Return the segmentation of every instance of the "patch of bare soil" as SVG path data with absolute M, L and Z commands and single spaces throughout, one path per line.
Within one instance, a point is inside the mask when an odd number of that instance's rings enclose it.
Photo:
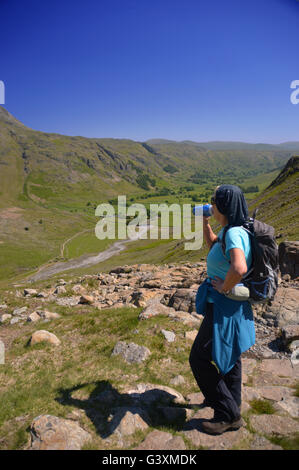
M 4 343 L 5 347 L 6 352 L 7 351 L 9 350 L 11 345 L 15 339 L 19 337 L 21 333 L 20 328 L 11 328 L 10 325 L 2 325 L 0 331 L 0 340 Z
M 22 212 L 25 210 L 17 207 L 10 207 L 12 208 L 7 208 L 0 211 L 0 219 L 16 219 L 22 216 Z

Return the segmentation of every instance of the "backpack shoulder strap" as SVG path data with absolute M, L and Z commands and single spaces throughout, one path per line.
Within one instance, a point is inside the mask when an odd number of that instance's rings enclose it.
M 222 250 L 225 257 L 226 244 L 225 241 L 226 234 L 231 227 L 232 229 L 232 226 L 226 226 L 224 229 L 221 242 Z M 252 219 L 250 219 L 244 223 L 245 224 L 241 226 L 248 234 L 252 236 L 253 234 L 251 229 L 250 228 L 250 224 L 252 223 Z M 250 236 L 249 238 L 251 238 Z
M 219 240 L 221 243 L 222 250 L 225 257 L 225 254 L 226 246 L 225 239 L 227 231 L 232 227 L 228 225 L 228 226 L 225 227 L 223 231 L 222 237 L 221 241 L 219 238 Z

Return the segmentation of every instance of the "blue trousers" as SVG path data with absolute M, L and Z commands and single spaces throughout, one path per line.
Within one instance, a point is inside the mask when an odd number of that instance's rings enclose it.
M 241 395 L 242 378 L 241 357 L 237 360 L 233 368 L 225 375 L 221 374 L 212 362 L 213 320 L 213 303 L 207 303 L 207 310 L 196 338 L 191 349 L 189 361 L 194 377 L 199 387 L 205 398 L 207 405 L 214 409 L 214 417 L 219 420 L 232 421 L 240 417 Z

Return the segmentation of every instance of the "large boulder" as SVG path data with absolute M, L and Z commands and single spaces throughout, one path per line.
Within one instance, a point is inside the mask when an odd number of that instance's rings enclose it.
M 155 384 L 138 383 L 135 388 L 129 388 L 125 390 L 125 393 L 129 395 L 133 399 L 139 403 L 146 406 L 151 406 L 156 403 L 160 405 L 164 404 L 168 405 L 173 404 L 185 404 L 185 400 L 183 396 L 173 388 L 167 386 Z
M 158 302 L 162 299 L 164 293 L 160 292 L 158 294 L 156 290 L 147 289 L 143 288 L 133 291 L 131 295 L 131 302 L 137 306 L 138 307 L 146 307 L 151 299 L 155 298 L 155 301 Z
M 31 338 L 30 343 L 31 346 L 38 343 L 45 342 L 49 343 L 56 346 L 60 345 L 60 341 L 54 334 L 49 332 L 45 330 L 39 330 L 35 332 L 34 332 Z
M 182 288 L 181 289 L 177 289 L 174 293 L 170 298 L 168 306 L 175 308 L 173 309 L 192 313 L 190 312 L 196 311 L 195 304 L 196 290 L 192 289 Z
M 291 278 L 295 278 L 299 276 L 299 241 L 286 241 L 279 244 L 279 260 L 280 270 L 282 275 L 286 274 L 290 274 Z
M 114 268 L 109 271 L 109 274 L 116 273 L 114 274 L 127 273 L 133 272 L 131 271 L 133 270 L 132 266 L 126 265 L 122 266 L 118 266 Z
M 80 296 L 73 296 L 69 297 L 63 297 L 55 299 L 55 300 L 58 305 L 65 306 L 74 306 L 78 304 L 80 299 Z
M 55 312 L 51 312 L 47 310 L 41 310 L 37 312 L 39 314 L 41 318 L 49 320 L 61 318 L 59 314 Z
M 27 320 L 29 322 L 35 322 L 40 320 L 41 318 L 37 312 L 35 311 L 33 312 L 32 313 L 28 315 Z
M 25 314 L 28 308 L 29 307 L 25 306 L 23 307 L 17 308 L 13 310 L 12 315 L 15 316 L 21 316 Z
M 137 447 L 133 450 L 185 450 L 186 446 L 182 437 L 178 436 L 174 436 L 169 433 L 157 430 L 155 430 L 148 434 L 144 441 Z
M 12 315 L 10 314 L 3 314 L 1 315 L 0 316 L 0 322 L 3 323 L 6 321 L 10 320 L 12 317 Z
M 118 407 L 115 411 L 113 418 L 109 424 L 110 433 L 116 433 L 122 436 L 126 436 L 134 434 L 138 430 L 146 430 L 149 426 L 150 419 L 144 409 L 133 407 L 129 408 L 125 407 Z
M 87 304 L 89 305 L 93 303 L 95 299 L 94 298 L 92 295 L 82 294 L 79 301 L 80 304 Z
M 157 295 L 148 300 L 147 304 L 143 311 L 140 313 L 139 318 L 141 320 L 147 319 L 157 315 L 164 315 L 169 316 L 170 314 L 175 312 L 175 310 L 174 309 L 163 304 L 161 302 L 163 295 L 164 294 L 157 294 Z
M 27 288 L 25 289 L 24 290 L 24 296 L 34 296 L 38 294 L 36 293 L 38 293 L 36 289 L 33 289 Z
M 113 350 L 112 355 L 121 355 L 127 363 L 139 363 L 147 359 L 150 354 L 149 349 L 143 346 L 140 346 L 132 342 L 131 343 L 127 343 L 123 341 L 118 341 Z
M 295 420 L 286 416 L 271 415 L 267 414 L 263 414 L 261 415 L 252 415 L 249 417 L 251 426 L 255 431 L 259 433 L 264 434 L 271 436 L 291 436 L 295 434 L 293 433 L 299 432 L 299 423 Z
M 173 342 L 175 340 L 176 336 L 174 332 L 162 329 L 161 332 L 165 338 L 168 342 Z
M 71 290 L 76 294 L 82 294 L 80 295 L 86 294 L 86 288 L 80 284 L 75 284 L 72 288 Z
M 63 294 L 67 292 L 64 286 L 62 285 L 58 285 L 60 286 L 57 286 L 54 292 L 56 294 Z
M 299 340 L 299 324 L 289 324 L 282 328 L 282 339 L 285 346 L 288 347 L 293 341 L 298 340 Z
M 282 327 L 288 324 L 299 324 L 299 290 L 295 288 L 291 287 L 284 287 L 280 286 L 277 290 L 274 300 L 270 304 L 265 306 L 262 315 L 265 318 L 270 318 L 275 320 L 276 326 Z
M 49 415 L 40 415 L 33 420 L 30 429 L 31 439 L 30 450 L 80 450 L 83 445 L 91 438 L 90 434 L 80 427 L 78 423 L 72 420 L 68 420 Z

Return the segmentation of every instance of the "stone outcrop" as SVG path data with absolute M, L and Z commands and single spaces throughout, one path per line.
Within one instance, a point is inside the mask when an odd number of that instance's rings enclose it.
M 196 263 L 173 264 L 158 266 L 147 264 L 114 267 L 110 272 L 82 276 L 67 282 L 61 279 L 53 286 L 43 291 L 44 297 L 38 298 L 41 303 L 54 302 L 62 306 L 75 307 L 74 311 L 80 312 L 81 307 L 87 309 L 91 307 L 101 310 L 112 308 L 143 308 L 139 315 L 139 320 L 146 320 L 159 315 L 167 316 L 172 320 L 181 322 L 197 330 L 203 318 L 195 312 L 195 298 L 198 287 L 206 276 L 205 262 Z M 297 361 L 299 357 L 298 334 L 294 332 L 299 324 L 299 282 L 289 279 L 281 279 L 274 301 L 266 305 L 253 305 L 256 327 L 256 343 L 251 350 L 252 357 L 270 358 L 276 356 L 282 357 L 286 354 L 293 355 L 293 360 Z M 39 321 L 38 314 L 42 320 L 52 320 L 56 314 L 40 313 L 48 311 L 40 305 L 30 309 L 30 302 L 36 302 L 38 289 L 24 289 L 26 301 L 26 305 L 17 308 L 11 309 L 3 302 L 0 309 L 0 324 L 22 324 L 26 321 Z M 192 338 L 196 335 L 186 332 L 186 336 Z M 17 291 L 20 295 L 24 298 L 21 292 Z
M 142 320 L 150 318 L 154 316 L 161 315 L 170 315 L 168 314 L 174 312 L 174 309 L 170 309 L 170 308 L 162 304 L 161 301 L 163 294 L 156 294 L 155 296 L 151 298 L 147 301 L 146 306 L 139 316 L 139 319 Z
M 150 354 L 149 349 L 143 346 L 140 346 L 134 343 L 127 343 L 123 341 L 118 341 L 113 350 L 112 355 L 121 355 L 126 362 L 131 363 L 139 363 L 146 360 Z
M 36 293 L 38 293 L 36 289 L 32 289 L 28 288 L 26 289 L 24 289 L 24 296 L 34 296 L 38 294 Z
M 109 424 L 109 428 L 110 433 L 118 433 L 121 437 L 134 434 L 138 430 L 146 430 L 149 426 L 148 424 L 150 420 L 145 410 L 141 408 L 132 407 L 128 409 L 129 408 L 123 407 L 119 407 L 114 410 L 114 414 L 113 418 Z
M 236 431 L 228 431 L 220 435 L 208 435 L 201 430 L 201 426 L 202 422 L 213 418 L 213 410 L 209 406 L 198 411 L 193 415 L 192 419 L 187 422 L 184 428 L 183 435 L 197 448 L 204 448 L 210 450 L 225 450 L 230 449 L 235 446 L 241 445 L 244 440 L 250 440 L 250 434 L 248 430 L 243 427 Z
M 35 332 L 34 332 L 31 338 L 30 343 L 31 346 L 38 343 L 45 342 L 46 342 L 52 345 L 57 346 L 61 343 L 59 339 L 54 334 L 49 332 L 45 330 L 39 330 Z
M 0 317 L 0 322 L 3 323 L 11 319 L 12 319 L 12 315 L 10 314 L 2 314 Z
M 168 305 L 169 307 L 173 307 L 174 309 L 191 313 L 191 312 L 196 311 L 195 304 L 195 298 L 197 290 L 193 289 L 188 289 L 182 288 L 184 289 L 177 289 L 171 297 L 170 297 Z
M 174 436 L 169 433 L 156 430 L 148 434 L 142 443 L 133 450 L 185 450 L 186 446 L 182 437 L 178 436 Z
M 299 324 L 299 291 L 298 287 L 289 287 L 279 286 L 276 293 L 274 300 L 268 305 L 263 306 L 262 313 L 263 318 L 272 319 L 276 327 L 277 326 L 282 327 L 288 324 Z
M 80 427 L 78 423 L 71 420 L 68 420 L 49 415 L 40 415 L 33 420 L 30 429 L 31 441 L 29 449 L 32 450 L 80 450 L 85 443 L 91 438 L 90 434 Z
M 258 432 L 263 433 L 270 436 L 290 436 L 299 431 L 299 423 L 292 419 L 288 417 L 275 415 L 264 414 L 260 415 L 252 415 L 250 418 L 250 423 L 253 428 Z
M 156 384 L 150 384 L 138 383 L 135 389 L 129 388 L 125 389 L 126 394 L 130 395 L 130 397 L 135 399 L 139 402 L 145 405 L 150 406 L 155 403 L 164 404 L 184 404 L 185 400 L 183 396 L 178 392 L 174 389 L 170 387 Z
M 176 337 L 175 333 L 172 332 L 167 330 L 162 329 L 161 332 L 165 338 L 168 342 L 172 342 L 175 341 L 175 337 Z
M 299 241 L 286 241 L 279 244 L 279 258 L 280 270 L 282 275 L 289 274 L 293 278 L 299 277 Z
M 37 309 L 39 310 L 34 311 L 30 314 L 27 317 L 27 321 L 30 322 L 35 322 L 43 319 L 44 320 L 51 320 L 60 318 L 60 316 L 59 314 L 55 312 L 51 312 L 47 310 L 43 310 Z
M 299 340 L 299 324 L 289 324 L 282 328 L 282 342 L 283 340 L 285 346 L 287 347 L 294 341 Z

